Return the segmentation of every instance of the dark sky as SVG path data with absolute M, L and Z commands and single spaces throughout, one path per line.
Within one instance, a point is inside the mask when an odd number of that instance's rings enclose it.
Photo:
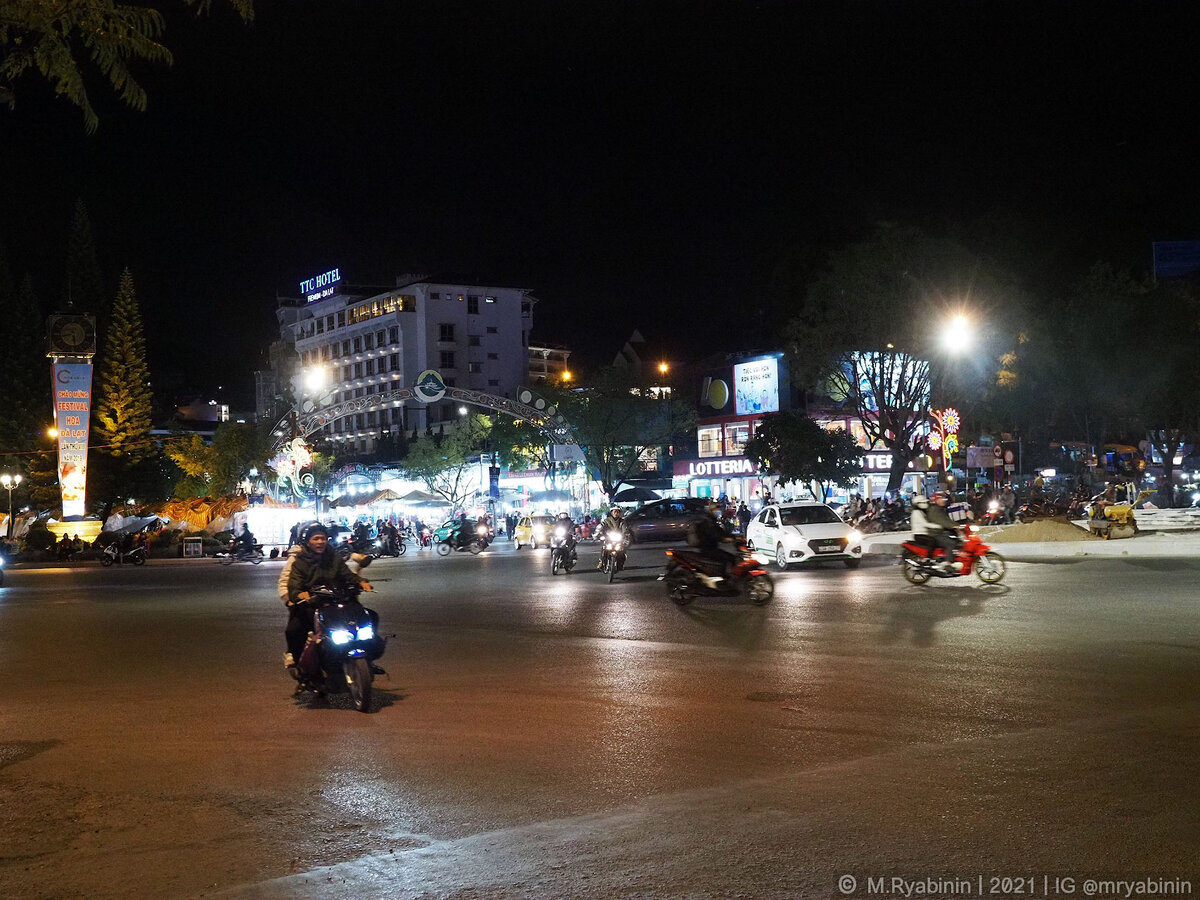
M 275 293 L 294 294 L 296 281 L 338 265 L 349 283 L 390 284 L 396 274 L 413 270 L 533 289 L 539 298 L 534 338 L 573 347 L 583 360 L 608 361 L 635 326 L 645 331 L 653 353 L 680 357 L 763 342 L 745 326 L 772 261 L 788 247 L 834 245 L 887 219 L 942 229 L 1000 212 L 1032 222 L 1047 252 L 1146 265 L 1150 241 L 1200 237 L 1197 179 L 1200 3 L 598 2 L 259 0 L 257 21 L 246 27 L 216 0 L 212 15 L 171 14 L 165 41 L 177 56 L 173 68 L 137 67 L 151 96 L 147 113 L 129 111 L 92 86 L 102 126 L 87 137 L 78 112 L 33 82 L 21 82 L 16 112 L 0 111 L 1 228 L 16 275 L 30 271 L 46 304 L 58 296 L 71 206 L 84 198 L 113 284 L 122 265 L 132 268 L 146 317 L 154 371 L 181 375 L 203 393 L 221 383 L 246 398 L 262 345 L 272 336 Z

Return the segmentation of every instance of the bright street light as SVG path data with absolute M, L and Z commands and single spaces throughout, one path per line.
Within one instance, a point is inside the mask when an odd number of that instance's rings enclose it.
M 19 474 L 15 475 L 16 476 L 5 473 L 0 476 L 0 485 L 8 491 L 8 523 L 7 536 L 10 541 L 13 535 L 13 518 L 12 491 L 19 485 L 23 477 Z
M 942 339 L 943 347 L 948 351 L 955 354 L 965 352 L 970 346 L 972 335 L 970 320 L 965 315 L 955 314 L 945 325 L 942 332 Z
M 315 393 L 321 389 L 325 384 L 327 375 L 325 368 L 321 366 L 305 368 L 302 374 L 304 387 L 311 393 Z

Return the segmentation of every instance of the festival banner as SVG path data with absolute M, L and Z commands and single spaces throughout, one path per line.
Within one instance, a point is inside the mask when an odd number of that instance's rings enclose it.
M 58 474 L 62 496 L 63 516 L 83 516 L 85 512 L 85 498 L 93 366 L 89 363 L 54 363 L 53 368 L 54 403 L 58 443 Z

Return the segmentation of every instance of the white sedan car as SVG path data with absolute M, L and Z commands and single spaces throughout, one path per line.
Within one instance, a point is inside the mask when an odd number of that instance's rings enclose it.
M 766 558 L 773 557 L 778 568 L 785 571 L 789 565 L 822 560 L 842 560 L 849 569 L 860 565 L 862 554 L 861 535 L 848 524 L 828 505 L 814 501 L 798 501 L 767 505 L 748 525 L 746 538 L 750 548 Z

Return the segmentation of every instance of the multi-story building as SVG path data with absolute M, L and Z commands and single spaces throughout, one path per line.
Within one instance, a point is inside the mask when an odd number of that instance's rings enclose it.
M 399 276 L 394 288 L 379 291 L 343 286 L 338 269 L 301 284 L 302 297 L 281 299 L 277 314 L 283 339 L 293 344 L 301 373 L 321 370 L 325 379 L 322 388 L 308 387 L 308 392 L 321 394 L 325 404 L 357 399 L 412 386 L 424 370 L 436 370 L 448 386 L 513 397 L 527 379 L 534 299 L 528 290 L 430 280 L 420 276 Z M 350 414 L 332 421 L 324 436 L 353 452 L 371 453 L 381 436 L 399 428 L 411 430 L 458 419 L 457 411 L 447 401 L 428 405 L 415 400 L 393 401 L 372 410 Z
M 541 382 L 559 382 L 570 378 L 568 361 L 571 351 L 561 346 L 529 346 L 529 358 L 528 383 L 532 385 Z

